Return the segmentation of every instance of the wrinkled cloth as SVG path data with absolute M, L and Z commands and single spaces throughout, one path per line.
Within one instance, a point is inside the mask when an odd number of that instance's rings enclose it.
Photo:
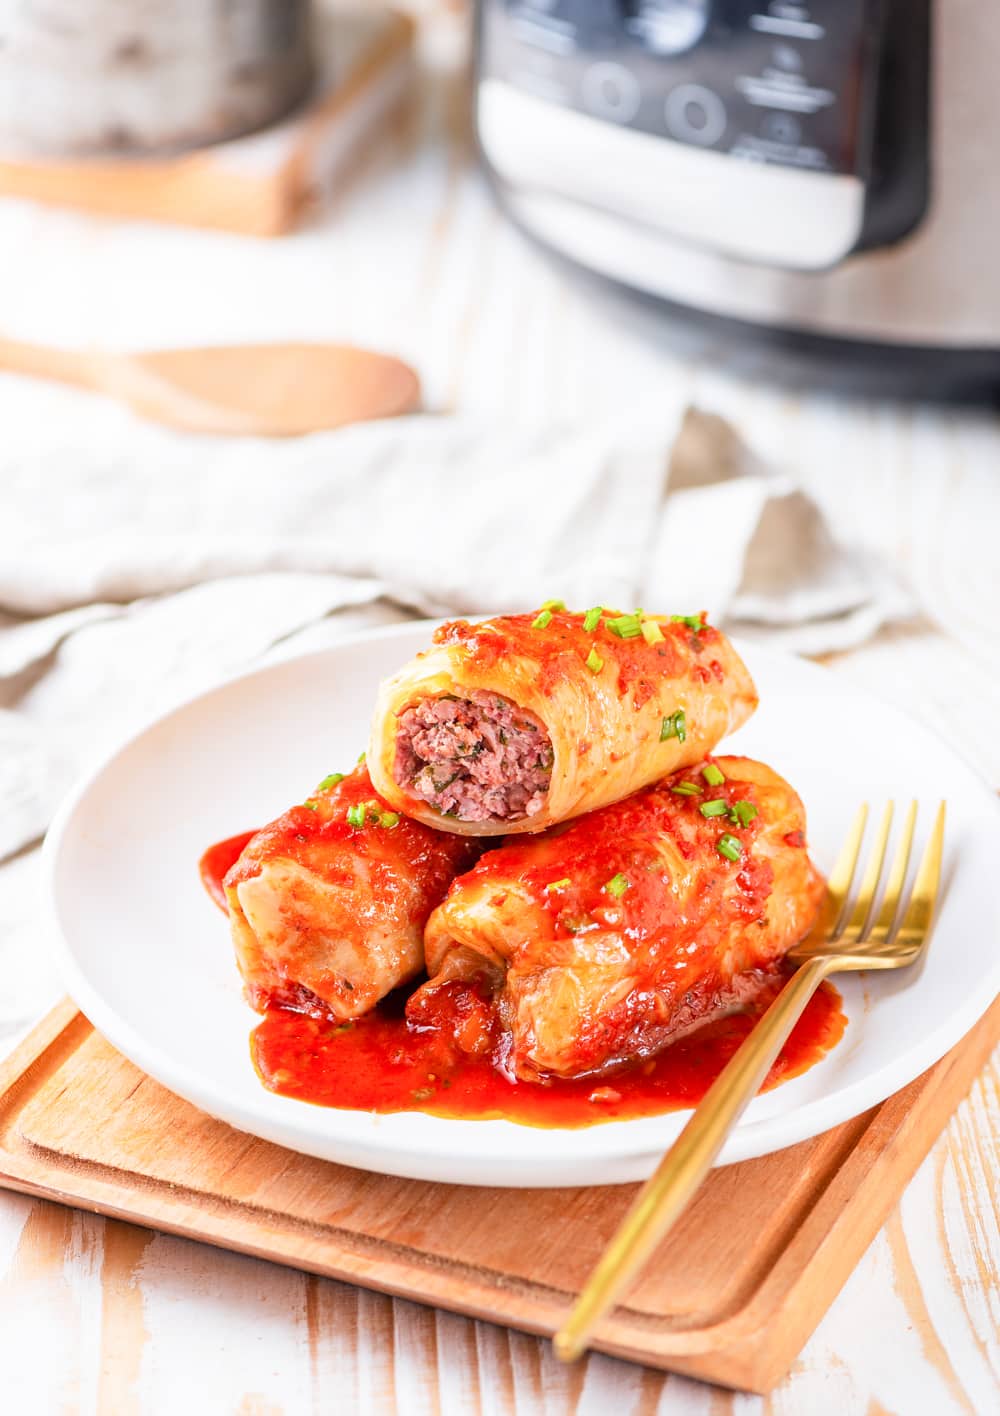
M 818 507 L 797 485 L 790 470 L 763 467 L 724 420 L 691 408 L 648 420 L 518 434 L 457 418 L 412 417 L 284 442 L 193 438 L 145 426 L 94 401 L 90 433 L 43 428 L 17 452 L 0 453 L 0 860 L 41 835 L 60 796 L 83 768 L 141 722 L 215 679 L 265 656 L 330 641 L 351 630 L 415 614 L 444 615 L 532 608 L 554 595 L 579 608 L 594 604 L 684 613 L 707 610 L 713 621 L 808 654 L 851 647 L 912 610 L 908 596 L 870 560 L 835 543 Z

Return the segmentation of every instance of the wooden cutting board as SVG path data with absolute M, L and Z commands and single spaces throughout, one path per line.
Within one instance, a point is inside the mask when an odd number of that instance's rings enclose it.
M 295 229 L 318 195 L 328 195 L 353 174 L 371 138 L 404 108 L 412 87 L 414 23 L 407 15 L 346 0 L 316 16 L 317 75 L 311 97 L 299 110 L 270 127 L 250 135 L 171 156 L 74 161 L 20 159 L 0 150 L 0 195 L 72 207 L 98 214 L 224 230 L 260 237 L 278 236 Z
M 559 1324 L 634 1192 L 634 1186 L 526 1191 L 435 1185 L 360 1172 L 298 1155 L 231 1129 L 175 1097 L 119 1056 L 68 1000 L 52 1012 L 0 1069 L 0 1185 L 547 1336 Z M 740 1388 L 766 1392 L 782 1378 L 1000 1038 L 1000 999 L 959 1046 L 904 1090 L 858 1118 L 784 1152 L 715 1171 L 626 1302 L 607 1322 L 594 1346 L 614 1355 Z

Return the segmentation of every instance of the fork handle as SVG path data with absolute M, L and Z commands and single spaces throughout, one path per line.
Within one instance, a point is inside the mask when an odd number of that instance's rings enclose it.
M 553 1340 L 557 1355 L 564 1361 L 572 1361 L 585 1350 L 594 1329 L 685 1208 L 711 1168 L 731 1130 L 764 1081 L 771 1066 L 816 989 L 831 969 L 831 959 L 819 956 L 811 959 L 798 969 L 706 1093 L 675 1142 L 637 1196 L 588 1281 L 570 1315 Z

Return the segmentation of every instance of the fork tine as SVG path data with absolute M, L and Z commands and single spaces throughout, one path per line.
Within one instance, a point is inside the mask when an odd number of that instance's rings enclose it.
M 941 801 L 932 832 L 921 861 L 906 910 L 898 930 L 894 944 L 918 948 L 925 942 L 929 930 L 941 874 L 946 806 Z
M 856 900 L 849 917 L 840 933 L 840 937 L 844 943 L 854 942 L 860 938 L 874 905 L 884 861 L 886 848 L 894 813 L 894 804 L 890 801 L 884 810 L 869 857 Z
M 898 909 L 908 869 L 917 814 L 917 801 L 912 801 L 908 809 L 903 828 L 890 871 L 878 916 L 866 937 L 867 942 L 878 945 L 885 943 L 890 935 Z
M 857 864 L 868 815 L 868 803 L 863 803 L 858 809 L 827 882 L 827 891 L 819 917 L 810 934 L 810 939 L 828 938 L 833 934 L 846 906 Z

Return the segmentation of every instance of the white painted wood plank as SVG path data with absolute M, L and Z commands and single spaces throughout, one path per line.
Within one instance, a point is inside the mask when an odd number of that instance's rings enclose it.
M 157 1235 L 109 1221 L 104 1238 L 103 1302 L 114 1319 L 105 1325 L 102 1348 L 102 1386 L 97 1410 L 165 1413 L 212 1411 L 306 1409 L 311 1393 L 311 1374 L 307 1358 L 305 1275 L 165 1235 Z

